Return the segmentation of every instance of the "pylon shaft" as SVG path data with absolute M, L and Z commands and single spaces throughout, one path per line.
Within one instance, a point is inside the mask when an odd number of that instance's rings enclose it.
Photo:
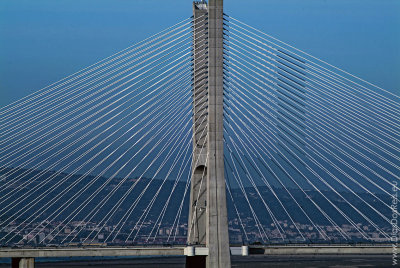
M 208 136 L 207 181 L 207 211 L 206 242 L 209 249 L 209 254 L 207 258 L 207 267 L 230 267 L 230 257 L 228 227 L 226 200 L 226 190 L 224 172 L 223 112 L 223 0 L 210 0 L 208 6 L 208 91 Z
M 223 113 L 223 0 L 210 0 L 207 7 L 204 2 L 194 2 L 194 59 L 193 118 L 194 122 L 193 161 L 192 165 L 193 173 L 191 180 L 191 190 L 188 240 L 188 244 L 205 244 L 209 250 L 206 262 L 206 267 L 230 267 L 230 257 L 228 227 L 224 170 Z M 200 119 L 203 115 L 201 106 L 206 103 L 201 103 L 201 97 L 207 94 L 207 116 L 204 120 Z M 199 22 L 202 17 L 207 17 L 207 29 Z M 207 42 L 198 40 L 201 34 L 205 35 Z M 206 69 L 206 82 L 200 74 Z M 201 134 L 202 130 L 206 130 L 206 137 Z M 208 31 L 207 36 L 203 31 Z
M 193 147 L 192 170 L 189 213 L 188 224 L 188 245 L 205 245 L 206 241 L 206 220 L 207 164 L 207 109 L 208 105 L 207 100 L 208 91 L 207 82 L 208 82 L 207 75 L 208 70 L 207 59 L 207 52 L 208 48 L 207 43 L 208 38 L 207 31 L 207 5 L 195 2 L 194 1 L 193 6 L 193 75 L 194 79 L 193 84 Z

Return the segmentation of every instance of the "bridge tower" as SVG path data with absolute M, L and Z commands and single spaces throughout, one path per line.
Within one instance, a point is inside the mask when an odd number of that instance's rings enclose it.
M 209 0 L 208 4 L 204 1 L 193 3 L 194 26 L 193 31 L 194 76 L 193 97 L 193 156 L 189 216 L 188 245 L 208 246 L 208 256 L 204 259 L 200 256 L 188 257 L 188 265 L 192 261 L 198 263 L 204 261 L 207 267 L 230 267 L 230 257 L 228 227 L 224 170 L 223 143 L 223 0 Z

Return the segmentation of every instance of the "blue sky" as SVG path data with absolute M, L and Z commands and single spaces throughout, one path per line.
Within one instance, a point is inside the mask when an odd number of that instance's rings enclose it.
M 148 0 L 1 0 L 0 8 L 0 107 L 18 99 L 122 49 L 190 16 L 192 11 L 191 0 L 172 0 L 168 1 Z M 400 0 L 252 0 L 246 1 L 226 0 L 224 12 L 282 40 L 399 95 L 400 84 Z

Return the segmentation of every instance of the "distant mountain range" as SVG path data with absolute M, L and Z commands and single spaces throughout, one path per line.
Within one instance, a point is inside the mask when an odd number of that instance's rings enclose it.
M 145 220 L 155 222 L 159 216 L 163 214 L 163 208 L 169 198 L 169 203 L 162 221 L 162 226 L 171 226 L 178 212 L 186 186 L 186 181 L 180 181 L 174 186 L 174 180 L 165 180 L 145 178 L 130 178 L 125 181 L 121 178 L 115 178 L 75 175 L 53 171 L 33 170 L 18 168 L 3 168 L 0 172 L 0 195 L 10 197 L 4 204 L 18 200 L 17 205 L 0 219 L 3 222 L 20 209 L 37 201 L 36 205 L 29 209 L 18 221 L 28 221 L 30 214 L 38 210 L 42 211 L 37 221 L 48 218 L 54 221 L 60 221 L 68 217 L 77 208 L 91 198 L 90 202 L 80 212 L 74 220 L 84 220 L 87 215 L 95 215 L 89 222 L 97 222 L 104 218 L 112 210 L 114 205 L 124 198 L 113 217 L 108 221 L 108 225 L 116 224 L 135 206 L 128 219 L 127 230 L 147 212 L 146 208 L 153 199 L 154 203 Z M 245 187 L 246 197 L 239 188 L 230 189 L 235 203 L 233 203 L 227 191 L 228 213 L 232 228 L 240 228 L 237 219 L 236 206 L 241 218 L 249 228 L 255 229 L 256 225 L 252 211 L 254 211 L 260 223 L 273 229 L 273 221 L 268 210 L 273 213 L 278 222 L 291 224 L 292 220 L 298 224 L 304 224 L 312 226 L 309 217 L 317 225 L 327 226 L 332 225 L 329 219 L 341 226 L 351 224 L 341 213 L 347 215 L 353 222 L 371 230 L 373 223 L 382 228 L 390 229 L 390 224 L 381 217 L 378 212 L 390 219 L 391 211 L 384 203 L 391 205 L 391 197 L 386 195 L 378 194 L 374 197 L 366 193 L 357 193 L 358 197 L 349 192 L 339 192 L 346 201 L 331 191 L 319 191 L 308 190 L 304 192 L 298 189 L 288 189 L 273 187 L 271 191 L 267 186 L 258 186 L 257 191 L 252 187 Z M 180 223 L 187 223 L 188 209 L 189 187 L 184 202 Z M 56 210 L 63 211 L 56 217 L 50 215 Z M 37 197 L 48 192 L 47 196 L 39 201 Z M 13 181 L 23 174 L 27 174 L 24 179 Z M 71 199 L 75 199 L 71 206 L 67 201 Z M 29 195 L 36 188 L 35 194 Z M 136 199 L 142 195 L 140 202 Z M 101 203 L 109 197 L 108 202 Z M 330 218 L 324 217 L 325 212 Z M 96 196 L 90 196 L 97 192 Z M 131 189 L 130 193 L 126 194 Z

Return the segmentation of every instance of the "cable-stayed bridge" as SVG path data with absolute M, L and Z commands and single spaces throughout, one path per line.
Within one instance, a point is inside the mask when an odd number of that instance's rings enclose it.
M 327 63 L 223 13 L 222 0 L 193 3 L 193 16 L 134 45 L 1 109 L 0 200 L 0 257 L 18 257 L 18 265 L 31 265 L 32 260 L 26 257 L 101 255 L 188 255 L 188 263 L 206 261 L 209 267 L 225 267 L 230 265 L 230 245 L 244 245 L 242 254 L 248 254 L 248 246 L 277 250 L 281 247 L 326 252 L 340 253 L 343 248 L 355 253 L 392 252 L 391 244 L 398 235 L 399 145 L 400 121 L 399 96 Z M 357 242 L 369 243 L 361 248 L 345 246 Z

